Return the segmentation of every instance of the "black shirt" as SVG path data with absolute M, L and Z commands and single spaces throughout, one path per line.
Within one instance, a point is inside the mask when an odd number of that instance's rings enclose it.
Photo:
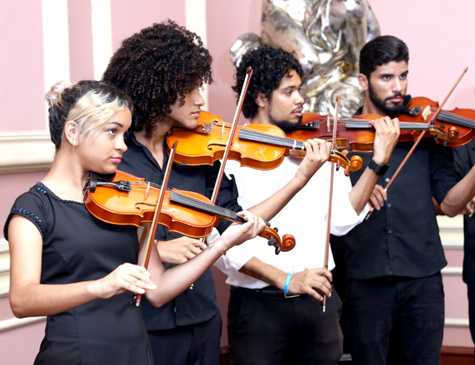
M 144 297 L 141 307 L 148 330 L 170 329 L 179 326 L 200 323 L 210 319 L 219 311 L 211 268 L 193 284 L 193 289 L 188 289 L 173 300 L 158 308 L 151 306 Z M 174 164 L 169 178 L 168 187 L 188 191 L 193 191 L 211 197 L 219 167 L 219 161 L 212 166 L 185 166 Z M 129 149 L 124 153 L 119 169 L 154 183 L 161 184 L 164 172 L 148 149 L 137 141 L 132 132 L 125 141 Z M 234 180 L 230 180 L 224 176 L 221 185 L 216 205 L 218 205 L 237 212 L 242 210 L 237 201 L 238 192 Z M 178 233 L 170 232 L 163 226 L 159 225 L 157 228 L 156 239 L 160 241 L 166 241 L 181 237 Z M 217 228 L 221 233 L 227 228 L 229 222 L 221 221 Z M 163 166 L 166 166 L 169 158 L 165 150 Z M 172 267 L 171 263 L 163 265 L 167 268 Z
M 464 282 L 471 286 L 475 286 L 475 217 L 471 217 L 468 215 L 464 215 L 464 250 L 463 273 L 463 278 Z M 468 144 L 455 149 L 455 162 L 458 169 L 463 176 L 467 174 L 475 163 L 475 140 L 473 140 Z
M 445 147 L 428 138 L 424 138 L 415 150 L 387 192 L 388 198 L 381 210 L 373 212 L 370 218 L 356 227 L 343 238 L 346 248 L 346 270 L 349 277 L 355 279 L 367 279 L 388 276 L 423 277 L 431 275 L 439 271 L 447 264 L 445 259 L 438 228 L 432 197 L 441 203 L 450 189 L 461 179 L 453 164 L 453 150 Z M 378 184 L 385 187 L 410 149 L 413 143 L 406 142 L 397 144 L 390 159 L 388 172 L 378 179 Z M 363 168 L 349 174 L 354 186 L 363 172 Z M 372 153 L 360 154 L 366 166 L 373 155 Z

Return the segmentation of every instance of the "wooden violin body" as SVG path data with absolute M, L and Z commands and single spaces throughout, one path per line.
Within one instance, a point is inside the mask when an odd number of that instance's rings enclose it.
M 278 127 L 271 125 L 252 124 L 245 126 L 238 126 L 228 158 L 240 162 L 242 166 L 263 170 L 270 170 L 280 166 L 285 156 L 304 157 L 306 153 L 302 142 L 313 137 L 302 139 L 291 139 Z M 232 125 L 222 121 L 220 117 L 203 110 L 200 115 L 198 127 L 192 130 L 173 129 L 167 137 L 167 147 L 169 151 L 176 141 L 179 141 L 177 150 L 175 154 L 175 162 L 191 166 L 207 164 L 211 165 L 222 158 Z M 342 152 L 334 151 L 330 156 L 330 160 L 351 171 L 355 171 L 362 167 L 362 163 L 357 157 L 350 162 Z
M 441 111 L 435 120 L 432 120 L 440 104 L 424 97 L 414 97 L 408 106 L 406 112 L 398 116 L 401 130 L 398 142 L 414 142 L 423 130 L 427 131 L 424 137 L 434 138 L 438 142 L 450 147 L 458 147 L 471 141 L 475 136 L 475 110 L 457 108 L 451 111 Z M 354 152 L 372 152 L 375 135 L 375 130 L 367 121 L 381 118 L 381 116 L 372 114 L 354 116 L 350 118 L 337 120 L 337 137 L 336 142 L 338 149 L 347 150 Z M 332 134 L 329 128 L 327 116 L 311 113 L 305 113 L 302 118 L 301 127 L 296 131 L 287 134 L 287 137 L 302 140 L 312 138 L 331 139 Z
M 98 219 L 112 224 L 123 225 L 133 225 L 139 228 L 142 223 L 152 222 L 155 209 L 160 192 L 160 188 L 139 178 L 121 171 L 117 171 L 114 181 L 97 181 L 92 177 L 85 192 L 85 205 L 89 212 Z M 171 231 L 195 238 L 206 237 L 218 223 L 220 219 L 241 223 L 246 222 L 234 212 L 212 204 L 208 198 L 198 193 L 173 189 L 166 191 L 162 207 L 158 220 L 158 224 L 164 225 Z M 265 238 L 276 247 L 276 253 L 283 251 L 290 251 L 295 245 L 295 239 L 290 235 L 284 235 L 282 241 L 275 229 L 267 227 L 259 235 Z
M 466 144 L 475 138 L 475 110 L 469 109 L 462 109 L 456 108 L 450 111 L 441 110 L 433 122 L 433 128 L 443 131 L 447 138 L 440 141 L 450 147 L 457 147 Z M 407 114 L 401 115 L 399 119 L 414 122 L 424 122 L 432 119 L 440 104 L 425 97 L 413 97 L 407 109 Z
M 372 152 L 376 131 L 368 122 L 382 117 L 378 115 L 368 114 L 366 115 L 360 115 L 338 120 L 337 125 L 337 132 L 336 145 L 339 150 L 345 150 L 353 152 Z M 288 137 L 302 140 L 309 138 L 319 138 L 327 140 L 331 140 L 332 134 L 329 128 L 327 116 L 311 113 L 304 113 L 302 120 L 302 125 L 298 130 L 288 133 Z M 441 141 L 447 138 L 446 132 L 432 127 L 428 122 L 415 120 L 404 120 L 404 116 L 400 116 L 400 131 L 399 142 L 410 142 L 415 140 L 423 130 L 428 130 L 430 136 Z
M 199 125 L 193 130 L 173 129 L 167 139 L 167 145 L 169 150 L 175 141 L 179 141 L 175 157 L 176 162 L 193 166 L 206 164 L 211 165 L 223 157 L 224 149 L 229 138 L 229 134 L 231 129 L 231 125 L 222 121 L 221 117 L 202 110 L 198 121 Z M 242 166 L 246 166 L 262 170 L 270 170 L 279 166 L 282 162 L 287 150 L 285 147 L 245 140 L 240 139 L 239 135 L 249 132 L 249 134 L 255 133 L 262 138 L 271 140 L 276 137 L 285 138 L 285 133 L 277 127 L 270 125 L 251 125 L 244 127 L 238 126 L 228 158 L 236 161 L 240 161 Z

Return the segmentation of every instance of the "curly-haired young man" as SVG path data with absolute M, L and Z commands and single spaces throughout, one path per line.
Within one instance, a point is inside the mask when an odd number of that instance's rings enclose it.
M 133 122 L 127 142 L 128 149 L 125 153 L 119 168 L 149 181 L 160 184 L 163 178 L 163 167 L 168 161 L 165 143 L 166 134 L 174 127 L 192 129 L 197 126 L 201 108 L 205 105 L 200 93 L 201 84 L 212 82 L 211 67 L 212 59 L 198 36 L 173 22 L 169 21 L 163 24 L 156 24 L 137 33 L 125 40 L 112 58 L 102 79 L 124 91 L 130 96 L 134 104 Z M 154 308 L 144 300 L 141 306 L 151 343 L 155 362 L 159 364 L 219 364 L 221 322 L 212 275 L 209 269 L 192 287 L 172 301 L 160 308 Z M 314 173 L 328 158 L 329 152 L 325 142 L 320 140 L 312 140 L 305 143 L 308 153 L 294 177 L 285 179 L 288 183 L 270 199 L 250 209 L 252 213 L 269 221 L 306 183 Z M 158 251 L 163 262 L 172 265 L 180 264 L 192 258 L 208 247 L 200 241 L 171 232 L 159 225 L 156 236 Z M 210 197 L 220 163 L 213 166 L 185 166 L 174 164 L 168 186 L 183 190 L 194 191 Z M 216 204 L 236 211 L 242 210 L 237 201 L 237 190 L 233 180 L 224 177 Z M 329 288 L 323 287 L 321 291 L 330 295 Z M 221 230 L 227 225 L 221 222 L 217 230 Z
M 232 286 L 228 314 L 228 332 L 231 355 L 235 364 L 337 364 L 342 354 L 342 336 L 339 324 L 341 304 L 335 289 L 327 300 L 326 309 L 323 313 L 321 287 L 331 286 L 331 273 L 324 266 L 331 163 L 325 163 L 301 191 L 273 219 L 281 230 L 295 234 L 297 245 L 293 250 L 280 256 L 270 255 L 262 248 L 259 239 L 254 239 L 228 251 L 227 255 L 221 258 L 221 268 L 229 277 L 226 282 Z M 301 121 L 303 99 L 300 94 L 302 70 L 297 60 L 288 52 L 268 47 L 260 47 L 244 56 L 237 70 L 235 92 L 241 90 L 247 67 L 252 67 L 253 75 L 243 107 L 243 113 L 252 123 L 276 125 L 286 130 L 295 129 Z M 331 232 L 341 236 L 361 222 L 368 211 L 367 203 L 379 176 L 377 171 L 367 167 L 359 184 L 352 188 L 351 183 L 342 170 L 335 173 L 331 225 Z M 278 189 L 279 182 L 287 176 L 294 174 L 301 162 L 298 158 L 286 157 L 282 165 L 271 171 L 260 171 L 236 167 L 231 160 L 227 166 L 227 172 L 234 174 L 239 188 L 239 203 L 244 207 L 253 206 L 257 202 L 270 196 Z M 388 162 L 399 135 L 398 121 L 385 118 L 372 122 L 376 130 L 374 162 L 378 167 Z M 334 267 L 330 252 L 329 270 Z

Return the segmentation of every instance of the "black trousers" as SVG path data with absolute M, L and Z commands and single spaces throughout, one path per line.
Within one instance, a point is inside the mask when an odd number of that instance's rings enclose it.
M 350 280 L 347 289 L 346 300 L 348 331 L 351 353 L 354 365 L 402 364 L 439 364 L 443 336 L 444 320 L 444 295 L 441 274 L 436 274 L 428 277 L 418 278 L 386 277 L 369 280 Z M 397 347 L 389 350 L 389 342 Z M 388 357 L 388 353 L 393 353 L 393 357 Z
M 337 293 L 333 290 L 332 297 L 327 300 L 326 312 L 322 313 L 322 303 L 307 295 L 291 298 L 284 298 L 283 293 L 275 288 L 268 287 L 264 292 L 248 289 L 232 287 L 229 303 L 228 318 L 228 335 L 231 358 L 231 362 L 235 364 L 257 365 L 300 364 L 337 364 L 342 354 L 342 347 L 343 339 L 339 322 L 342 305 Z
M 222 319 L 219 312 L 208 321 L 192 325 L 178 327 L 173 329 L 153 331 L 148 332 L 152 350 L 155 365 L 218 365 L 220 361 L 220 341 L 222 326 Z

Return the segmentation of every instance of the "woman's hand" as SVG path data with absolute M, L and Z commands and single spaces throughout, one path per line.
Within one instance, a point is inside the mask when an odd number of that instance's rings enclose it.
M 150 273 L 144 268 L 142 266 L 126 263 L 121 265 L 108 275 L 101 279 L 92 282 L 88 285 L 88 289 L 91 293 L 99 298 L 105 299 L 124 292 L 129 291 L 133 293 L 144 294 L 146 290 L 152 290 L 156 289 L 156 286 L 151 279 Z

